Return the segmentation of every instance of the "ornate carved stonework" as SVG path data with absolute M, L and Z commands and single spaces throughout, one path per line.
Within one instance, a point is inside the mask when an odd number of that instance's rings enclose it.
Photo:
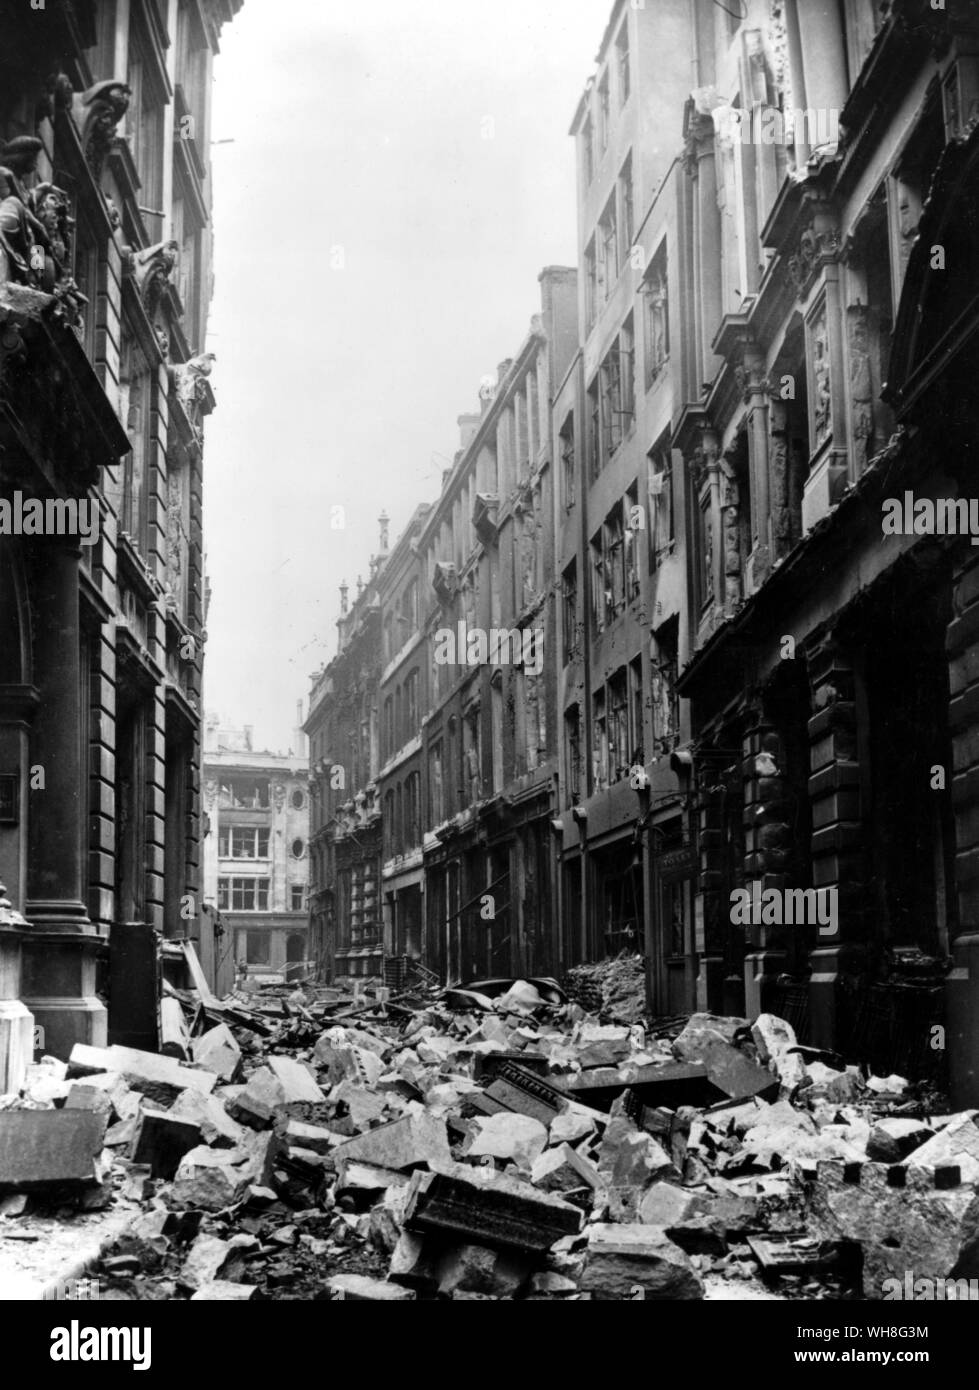
M 149 317 L 153 319 L 163 293 L 169 286 L 172 273 L 176 265 L 179 249 L 178 243 L 173 240 L 166 240 L 148 248 L 130 253 L 128 268 L 134 279 L 142 303 Z
M 96 181 L 100 180 L 105 160 L 116 136 L 116 127 L 128 109 L 132 93 L 128 85 L 115 79 L 107 79 L 95 84 L 83 93 L 73 95 L 72 114 L 78 128 L 84 156 Z
M 872 449 L 874 423 L 873 410 L 873 391 L 870 352 L 870 331 L 867 306 L 858 305 L 847 308 L 847 321 L 851 412 L 850 427 L 856 470 L 859 475 L 866 468 Z
M 810 328 L 810 353 L 812 362 L 814 443 L 817 448 L 829 436 L 831 429 L 831 384 L 827 318 L 825 304 Z
M 28 192 L 25 182 L 35 171 L 42 144 L 36 137 L 17 137 L 0 149 L 0 284 L 10 282 L 53 295 L 57 302 L 55 313 L 74 325 L 80 321 L 80 307 L 87 302 L 71 275 L 72 245 L 74 227 L 68 194 L 51 182 L 44 182 Z
M 170 369 L 170 374 L 178 400 L 183 407 L 188 418 L 197 430 L 200 426 L 202 404 L 207 400 L 208 389 L 206 382 L 211 373 L 216 356 L 212 353 L 207 352 L 198 355 L 184 363 L 173 365 Z
M 71 109 L 73 95 L 73 87 L 70 79 L 64 72 L 52 72 L 46 80 L 44 91 L 38 99 L 35 109 L 35 119 L 38 125 L 44 120 L 54 121 L 58 111 Z
M 790 278 L 800 296 L 806 291 L 817 270 L 822 257 L 836 255 L 840 250 L 840 240 L 837 230 L 832 227 L 825 227 L 817 230 L 811 222 L 802 232 L 796 251 L 788 258 L 787 267 Z

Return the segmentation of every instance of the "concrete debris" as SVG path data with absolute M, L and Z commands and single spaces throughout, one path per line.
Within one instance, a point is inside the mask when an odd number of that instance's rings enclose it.
M 78 1045 L 67 1064 L 48 1058 L 31 1065 L 20 1093 L 0 1098 L 0 1216 L 24 1230 L 43 1210 L 131 1203 L 134 1219 L 94 1271 L 115 1297 L 241 1301 L 298 1298 L 361 1301 L 528 1299 L 700 1299 L 704 1279 L 811 1280 L 824 1296 L 853 1296 L 861 1267 L 863 1296 L 880 1298 L 887 1277 L 979 1275 L 979 1112 L 936 1114 L 936 1096 L 898 1076 L 870 1077 L 842 1057 L 805 1046 L 785 1020 L 768 1013 L 751 1020 L 702 1014 L 646 1025 L 642 958 L 625 956 L 570 972 L 567 997 L 554 980 L 489 980 L 381 1000 L 318 987 L 253 989 L 219 1000 L 167 987 L 170 1055 Z

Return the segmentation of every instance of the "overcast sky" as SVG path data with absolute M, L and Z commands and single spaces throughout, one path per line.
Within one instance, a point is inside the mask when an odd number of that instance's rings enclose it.
M 340 581 L 368 575 L 369 558 L 378 548 L 377 514 L 387 509 L 394 541 L 419 501 L 434 499 L 458 443 L 457 415 L 477 409 L 478 380 L 518 349 L 539 306 L 538 272 L 546 264 L 575 264 L 574 152 L 568 129 L 611 11 L 611 0 L 250 0 L 224 32 L 216 68 L 213 128 L 213 156 L 216 287 L 207 345 L 218 355 L 212 378 L 219 406 L 206 425 L 205 540 L 213 595 L 207 626 L 205 705 L 229 725 L 254 725 L 256 747 L 289 748 L 297 700 L 308 695 L 310 673 L 335 654 Z M 330 530 L 331 507 L 345 507 L 346 529 Z

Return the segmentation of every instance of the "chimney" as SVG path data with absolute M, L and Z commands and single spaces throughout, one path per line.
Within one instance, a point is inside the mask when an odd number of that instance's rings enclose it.
M 457 417 L 457 423 L 460 433 L 460 443 L 462 450 L 466 449 L 476 433 L 482 418 L 481 414 L 466 413 Z

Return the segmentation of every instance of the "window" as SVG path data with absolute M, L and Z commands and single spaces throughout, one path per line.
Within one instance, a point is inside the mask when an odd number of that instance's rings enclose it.
M 660 557 L 672 548 L 675 539 L 674 528 L 672 459 L 669 446 L 665 443 L 649 452 L 649 466 L 650 548 L 650 570 L 654 568 Z
M 250 965 L 269 966 L 271 958 L 270 952 L 271 944 L 270 933 L 252 930 L 245 933 L 246 963 Z
M 598 244 L 599 262 L 598 267 L 599 287 L 601 302 L 606 303 L 611 294 L 619 273 L 619 262 L 618 225 L 615 193 L 613 192 L 600 218 L 598 229 Z
M 594 323 L 598 312 L 599 294 L 598 265 L 595 246 L 595 240 L 593 236 L 585 251 L 585 277 L 586 299 L 585 310 L 587 326 L 589 330 Z
M 293 791 L 291 798 L 291 803 L 294 809 L 298 810 L 302 810 L 305 805 L 305 797 L 302 790 L 297 789 Z
M 616 40 L 616 60 L 618 83 L 618 91 L 620 107 L 625 105 L 628 101 L 631 89 L 628 20 L 622 24 Z
M 577 658 L 579 651 L 577 605 L 577 570 L 576 561 L 572 560 L 564 572 L 562 580 L 563 648 L 563 657 L 565 666 Z
M 256 779 L 250 776 L 226 776 L 221 783 L 219 793 L 219 807 L 226 809 L 269 809 L 270 784 L 267 779 Z
M 395 750 L 394 714 L 393 697 L 387 696 L 384 703 L 383 736 L 384 740 L 385 758 L 392 756 Z
M 299 911 L 303 910 L 304 904 L 305 888 L 300 884 L 295 884 L 290 886 L 290 903 L 292 911 Z
M 599 689 L 593 697 L 593 722 L 592 770 L 593 792 L 603 791 L 608 786 L 605 704 L 605 696 L 604 689 Z
M 630 765 L 640 765 L 644 764 L 644 731 L 642 665 L 642 659 L 638 657 L 629 665 L 630 705 Z
M 667 255 L 665 241 L 652 258 L 642 284 L 645 326 L 645 382 L 647 391 L 660 376 L 669 359 L 669 327 L 667 277 Z
M 400 621 L 403 629 L 401 635 L 403 641 L 415 630 L 417 624 L 417 581 L 413 580 L 406 589 L 402 597 L 401 604 Z
M 580 708 L 576 704 L 565 713 L 566 744 L 568 763 L 566 771 L 568 787 L 572 802 L 576 804 L 580 801 L 582 789 L 581 784 L 581 731 Z
M 634 212 L 632 166 L 631 154 L 626 160 L 619 178 L 620 213 L 622 234 L 621 261 L 624 266 L 629 257 L 634 233 Z
M 405 785 L 405 830 L 406 848 L 416 847 L 420 841 L 420 776 L 419 772 L 413 772 L 407 777 Z
M 592 578 L 591 591 L 592 624 L 595 632 L 599 634 L 605 630 L 606 594 L 605 569 L 602 544 L 602 533 L 598 532 L 592 539 L 590 545 L 591 574 Z
M 597 480 L 604 462 L 599 391 L 599 382 L 597 378 L 588 388 L 589 436 L 588 444 L 589 456 L 589 476 L 591 483 Z
M 629 714 L 626 673 L 623 668 L 610 679 L 608 686 L 608 726 L 609 776 L 611 780 L 616 781 L 628 776 L 630 764 Z
M 602 363 L 600 371 L 603 462 L 614 453 L 633 424 L 635 411 L 632 320 L 631 315 Z
M 269 856 L 269 828 L 233 826 L 219 828 L 219 857 L 238 859 L 264 859 Z
M 429 757 L 429 777 L 430 821 L 433 826 L 440 824 L 445 818 L 445 809 L 443 777 L 442 743 L 440 739 L 430 750 Z
M 650 702 L 652 714 L 653 753 L 660 755 L 671 751 L 677 744 L 679 725 L 679 703 L 676 687 L 678 660 L 679 619 L 673 618 L 656 631 L 651 646 L 650 685 Z
M 405 721 L 404 736 L 405 741 L 410 740 L 418 731 L 418 694 L 419 672 L 416 667 L 410 672 L 405 683 L 404 692 L 404 717 Z
M 639 556 L 640 538 L 644 516 L 639 510 L 638 497 L 638 487 L 635 483 L 629 490 L 626 497 L 626 527 L 624 532 L 626 601 L 630 602 L 640 594 L 640 560 Z
M 384 664 L 390 661 L 394 654 L 395 650 L 394 623 L 394 615 L 390 612 L 385 615 L 383 627 L 383 640 L 382 644 Z
M 594 129 L 590 116 L 585 122 L 582 128 L 581 140 L 582 160 L 582 170 L 584 182 L 586 186 L 590 184 L 594 175 Z
M 570 510 L 575 504 L 575 456 L 574 415 L 570 412 L 562 427 L 559 435 L 562 470 L 563 503 L 565 510 Z
M 269 878 L 218 877 L 218 906 L 220 910 L 241 911 L 268 911 Z
M 598 85 L 598 116 L 600 149 L 603 154 L 607 148 L 610 134 L 610 101 L 609 78 L 608 70 L 605 71 Z
M 292 841 L 291 848 L 292 858 L 300 859 L 304 856 L 306 847 L 303 838 L 297 837 Z
M 605 597 L 605 621 L 610 623 L 623 612 L 626 602 L 624 559 L 625 555 L 625 542 L 621 503 L 608 514 L 603 529 L 603 570 Z

